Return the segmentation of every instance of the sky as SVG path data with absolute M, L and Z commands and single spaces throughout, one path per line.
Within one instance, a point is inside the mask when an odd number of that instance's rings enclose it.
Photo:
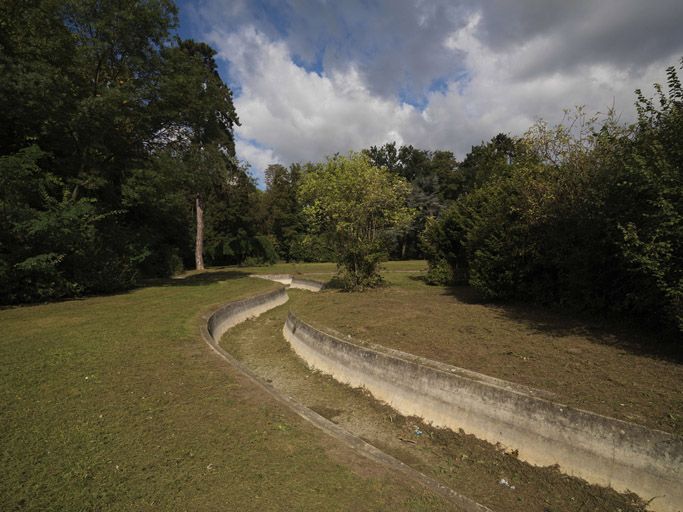
M 553 123 L 561 121 L 565 110 L 584 105 L 589 112 L 604 113 L 613 106 L 625 123 L 634 120 L 635 88 L 652 95 L 652 83 L 664 83 L 666 67 L 678 64 L 683 56 L 683 0 L 366 0 L 188 0 L 180 1 L 180 36 L 206 41 L 216 49 L 220 76 L 231 87 L 241 125 L 236 130 L 237 156 L 250 164 L 252 174 L 262 183 L 263 171 L 269 164 L 320 161 L 326 156 L 393 142 L 421 148 L 451 150 L 461 160 L 472 147 L 500 133 L 522 135 L 538 118 Z

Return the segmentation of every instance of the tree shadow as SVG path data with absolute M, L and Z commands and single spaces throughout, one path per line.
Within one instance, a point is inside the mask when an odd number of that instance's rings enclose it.
M 238 270 L 221 270 L 213 271 L 209 271 L 192 274 L 185 277 L 160 278 L 148 279 L 140 283 L 139 287 L 160 286 L 166 286 L 170 287 L 181 286 L 206 286 L 221 281 L 231 280 L 249 277 L 250 273 Z
M 594 343 L 610 346 L 635 354 L 664 360 L 679 364 L 683 363 L 683 344 L 681 344 L 680 333 L 668 333 L 653 329 L 639 322 L 614 315 L 603 315 L 565 308 L 517 302 L 486 300 L 481 293 L 466 285 L 455 285 L 445 289 L 444 294 L 452 297 L 465 304 L 492 307 L 505 319 L 521 323 L 530 330 L 551 337 L 581 336 Z
M 478 291 L 474 288 L 467 285 L 451 285 L 446 288 L 445 294 L 454 297 L 460 302 L 467 304 L 475 304 L 499 306 L 501 304 L 485 299 L 482 293 Z
M 75 301 L 83 301 L 94 298 L 129 294 L 141 289 L 152 287 L 200 286 L 206 286 L 221 281 L 237 279 L 249 277 L 251 273 L 239 270 L 232 269 L 230 270 L 209 270 L 184 277 L 170 277 L 150 278 L 142 279 L 132 286 L 115 290 L 95 292 L 71 297 L 63 297 L 46 300 L 13 304 L 6 304 L 0 305 L 0 311 L 18 308 Z
M 492 305 L 493 303 L 485 300 L 482 294 L 473 288 L 467 285 L 456 284 L 454 285 L 446 286 L 444 294 L 455 298 L 460 302 L 467 304 L 473 304 Z M 429 284 L 425 275 L 411 275 L 407 278 L 413 281 L 420 282 L 428 286 Z

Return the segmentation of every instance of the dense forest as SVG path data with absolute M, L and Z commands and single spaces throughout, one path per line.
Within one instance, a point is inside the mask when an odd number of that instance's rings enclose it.
M 168 0 L 111 2 L 77 0 L 64 2 L 11 0 L 0 3 L 0 131 L 0 198 L 3 213 L 0 226 L 0 298 L 3 303 L 25 302 L 128 288 L 142 277 L 168 275 L 189 266 L 202 266 L 204 253 L 210 263 L 238 263 L 251 256 L 263 257 L 266 248 L 258 230 L 259 200 L 255 182 L 235 159 L 233 127 L 240 122 L 233 106 L 231 91 L 218 76 L 213 51 L 208 45 L 173 36 L 178 17 L 174 4 Z M 207 243 L 195 256 L 195 238 Z M 204 231 L 204 237 L 196 237 L 197 226 Z
M 92 0 L 8 0 L 0 4 L 0 185 L 0 304 L 38 301 L 125 289 L 148 277 L 168 276 L 183 269 L 223 264 L 266 264 L 278 261 L 337 261 L 343 268 L 349 258 L 371 258 L 373 265 L 385 258 L 426 258 L 429 263 L 428 281 L 437 284 L 468 283 L 490 300 L 511 299 L 640 318 L 666 331 L 681 332 L 683 325 L 683 90 L 675 67 L 667 69 L 667 82 L 651 100 L 636 90 L 637 121 L 623 124 L 613 112 L 593 117 L 581 109 L 567 113 L 563 123 L 553 126 L 539 121 L 520 137 L 502 133 L 475 147 L 460 162 L 452 152 L 424 150 L 392 143 L 371 147 L 347 157 L 364 173 L 373 167 L 389 175 L 362 174 L 372 183 L 383 183 L 392 190 L 392 208 L 401 212 L 401 221 L 387 223 L 386 237 L 375 239 L 370 252 L 339 256 L 340 229 L 328 221 L 335 218 L 315 196 L 329 180 L 354 178 L 338 154 L 324 162 L 268 166 L 262 191 L 247 167 L 235 158 L 234 128 L 240 123 L 230 91 L 218 74 L 213 49 L 205 43 L 181 39 L 176 35 L 177 11 L 171 0 L 104 2 Z

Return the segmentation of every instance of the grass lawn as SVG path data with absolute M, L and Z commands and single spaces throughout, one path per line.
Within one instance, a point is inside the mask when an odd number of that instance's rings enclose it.
M 290 290 L 290 302 L 230 329 L 221 340 L 222 346 L 277 389 L 418 470 L 498 512 L 537 511 L 558 511 L 571 512 L 604 511 L 643 512 L 644 506 L 635 495 L 618 494 L 612 489 L 590 485 L 582 480 L 562 474 L 554 467 L 536 467 L 519 460 L 516 456 L 473 436 L 444 429 L 436 429 L 417 418 L 405 418 L 360 390 L 339 383 L 327 375 L 309 369 L 294 353 L 282 335 L 282 328 L 289 309 L 298 311 L 303 302 L 319 296 L 300 290 Z M 501 484 L 501 480 L 508 482 L 509 486 Z
M 244 510 L 447 510 L 450 506 L 382 468 L 361 459 L 256 390 L 219 359 L 201 341 L 198 330 L 200 314 L 213 305 L 272 289 L 275 284 L 245 277 L 245 273 L 225 270 L 178 280 L 164 281 L 128 293 L 0 310 L 0 510 L 80 511 L 101 510 Z
M 505 306 L 480 303 L 469 288 L 445 288 L 425 285 L 419 274 L 386 273 L 389 286 L 359 294 L 328 290 L 316 295 L 303 295 L 295 310 L 300 318 L 322 328 L 327 327 L 358 338 L 554 393 L 555 401 L 651 427 L 683 435 L 683 366 L 672 352 L 654 353 L 646 347 L 659 341 L 652 335 L 637 327 L 592 319 L 582 319 L 530 306 Z
M 336 264 L 327 262 L 328 263 L 280 263 L 269 266 L 247 267 L 225 267 L 225 269 L 234 269 L 249 273 L 262 274 L 291 274 L 296 275 L 301 274 L 314 277 L 321 281 L 328 281 L 336 271 Z M 427 263 L 423 260 L 407 260 L 405 261 L 389 261 L 381 264 L 381 268 L 391 273 L 408 273 L 413 272 L 418 273 L 427 270 Z

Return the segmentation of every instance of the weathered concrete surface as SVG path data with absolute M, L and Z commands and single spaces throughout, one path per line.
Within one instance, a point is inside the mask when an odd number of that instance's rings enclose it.
M 292 281 L 292 276 L 288 274 L 252 274 L 248 277 L 263 279 L 278 282 L 286 286 L 290 285 Z
M 290 288 L 304 289 L 309 291 L 316 292 L 320 291 L 324 288 L 324 284 L 318 281 L 307 279 L 293 277 L 290 286 Z
M 288 396 L 284 395 L 262 380 L 253 372 L 221 347 L 219 342 L 223 335 L 232 327 L 247 319 L 256 317 L 265 312 L 286 302 L 288 298 L 285 287 L 280 289 L 247 299 L 226 304 L 203 315 L 200 331 L 203 339 L 214 352 L 258 387 L 280 403 L 286 406 L 301 417 L 332 437 L 343 443 L 357 453 L 420 484 L 432 492 L 445 498 L 464 512 L 493 512 L 492 510 L 451 489 L 440 482 L 418 471 L 356 436 Z
M 646 500 L 656 497 L 651 503 L 652 509 L 663 512 L 677 512 L 683 509 L 683 441 L 666 433 L 551 402 L 529 388 L 380 347 L 363 345 L 324 333 L 299 320 L 291 312 L 282 331 L 295 352 L 310 366 L 353 386 L 361 386 L 405 415 L 417 415 L 438 426 L 464 430 L 480 438 L 518 450 L 520 458 L 537 465 L 559 464 L 563 471 L 600 485 L 609 485 L 620 491 L 632 490 Z
M 253 274 L 249 276 L 252 277 L 278 282 L 290 288 L 301 289 L 317 292 L 323 289 L 324 285 L 325 284 L 318 281 L 295 277 L 288 274 Z
M 256 317 L 265 312 L 286 302 L 289 298 L 284 287 L 277 290 L 270 292 L 251 298 L 230 303 L 213 312 L 207 322 L 207 329 L 211 336 L 215 340 L 219 340 L 228 329 L 250 318 Z

